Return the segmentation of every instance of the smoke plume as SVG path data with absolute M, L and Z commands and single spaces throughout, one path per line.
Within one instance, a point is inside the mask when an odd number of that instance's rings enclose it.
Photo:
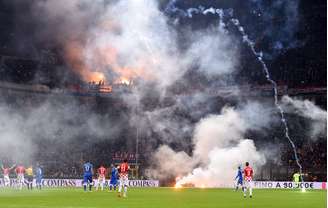
M 245 138 L 245 133 L 250 130 L 261 130 L 270 123 L 270 112 L 258 103 L 248 103 L 243 108 L 237 109 L 229 107 L 223 108 L 221 114 L 217 115 L 209 115 L 198 122 L 194 130 L 193 137 L 194 148 L 190 157 L 184 152 L 175 152 L 167 146 L 163 146 L 154 154 L 156 158 L 167 158 L 171 159 L 164 163 L 155 163 L 156 167 L 153 176 L 159 177 L 180 176 L 176 184 L 192 184 L 198 187 L 214 187 L 226 184 L 233 184 L 233 177 L 238 166 L 244 164 L 247 160 L 257 170 L 264 164 L 266 159 L 262 153 L 258 151 L 252 139 Z
M 283 96 L 282 100 L 281 101 L 284 107 L 288 113 L 295 114 L 302 117 L 306 118 L 309 122 L 311 126 L 311 128 L 309 134 L 310 138 L 315 139 L 317 139 L 319 136 L 326 137 L 327 133 L 327 112 L 314 104 L 314 103 L 308 100 L 304 100 L 294 99 L 288 96 Z

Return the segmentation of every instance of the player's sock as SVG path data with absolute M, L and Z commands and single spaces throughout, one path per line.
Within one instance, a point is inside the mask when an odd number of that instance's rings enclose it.
M 84 191 L 86 191 L 86 187 L 87 187 L 85 183 L 84 185 Z
M 91 191 L 92 187 L 91 183 L 89 186 L 89 191 Z
M 251 198 L 252 196 L 252 188 L 249 189 L 250 195 Z
M 114 186 L 114 191 L 116 191 L 116 186 Z
M 112 185 L 109 185 L 109 188 L 111 192 L 112 190 Z
M 122 186 L 120 185 L 118 189 L 118 192 L 121 193 Z
M 123 196 L 126 197 L 127 191 L 127 185 L 126 187 L 125 185 L 124 190 Z

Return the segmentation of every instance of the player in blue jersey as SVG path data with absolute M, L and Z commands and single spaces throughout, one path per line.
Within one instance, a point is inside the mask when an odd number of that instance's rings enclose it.
M 83 166 L 84 175 L 83 176 L 83 183 L 84 191 L 87 191 L 87 185 L 89 185 L 89 191 L 91 191 L 93 182 L 92 175 L 93 177 L 93 166 L 90 162 L 86 162 Z
M 112 190 L 113 188 L 115 192 L 117 186 L 118 172 L 117 168 L 112 164 L 111 167 L 111 174 L 109 188 L 111 192 Z
M 243 183 L 243 178 L 241 166 L 239 166 L 238 169 L 237 174 L 235 178 L 236 181 L 237 179 L 235 190 L 236 192 L 238 189 L 240 185 L 243 191 L 244 188 Z
M 42 167 L 38 164 L 37 163 L 37 167 L 35 171 L 36 179 L 36 187 L 41 190 L 42 185 L 43 171 L 41 168 Z

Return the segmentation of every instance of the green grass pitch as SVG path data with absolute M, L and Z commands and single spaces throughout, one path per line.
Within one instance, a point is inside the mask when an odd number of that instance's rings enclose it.
M 230 189 L 185 189 L 163 188 L 129 188 L 127 198 L 118 198 L 116 192 L 100 191 L 96 191 L 84 193 L 82 189 L 77 189 L 63 188 L 61 189 L 47 189 L 30 191 L 26 190 L 21 191 L 9 189 L 1 189 L 0 194 L 0 207 L 3 208 L 99 208 L 111 207 L 118 208 L 203 208 L 219 208 L 223 207 L 244 208 L 269 208 L 273 207 L 282 208 L 290 208 L 294 207 L 301 208 L 323 208 L 327 207 L 326 191 L 320 190 L 310 190 L 305 193 L 303 193 L 298 190 L 264 190 L 254 189 L 254 198 L 243 198 L 241 191 L 235 192 Z

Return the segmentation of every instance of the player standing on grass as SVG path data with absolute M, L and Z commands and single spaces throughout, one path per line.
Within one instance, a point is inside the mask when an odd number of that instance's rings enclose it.
M 91 191 L 93 182 L 92 178 L 93 172 L 93 166 L 90 162 L 86 162 L 83 166 L 84 173 L 83 178 L 83 183 L 84 191 L 87 191 L 87 185 L 89 185 L 89 191 Z
M 102 192 L 104 189 L 104 188 L 106 173 L 106 168 L 104 166 L 100 166 L 102 167 L 98 168 L 98 177 L 96 189 L 98 192 L 99 184 L 101 187 Z
M 115 192 L 116 189 L 118 176 L 118 171 L 116 167 L 112 164 L 111 167 L 111 174 L 109 188 L 111 192 L 112 190 L 113 188 Z
M 26 171 L 27 179 L 28 183 L 27 184 L 28 190 L 32 190 L 33 188 L 33 167 L 31 166 L 27 168 Z
M 15 170 L 17 177 L 17 185 L 20 190 L 22 190 L 25 180 L 24 178 L 25 170 L 24 166 L 20 165 L 18 165 Z
M 246 166 L 244 170 L 244 181 L 245 185 L 244 190 L 244 198 L 246 198 L 246 194 L 248 188 L 249 190 L 249 197 L 252 198 L 252 185 L 253 173 L 253 169 L 249 166 L 249 162 L 246 162 Z
M 127 162 L 127 159 L 124 159 L 122 164 L 120 165 L 118 169 L 119 169 L 119 178 L 120 176 L 119 183 L 119 190 L 118 188 L 119 195 L 117 196 L 121 197 L 122 195 L 122 187 L 124 187 L 123 197 L 126 197 L 128 184 L 128 172 L 130 168 Z
M 297 187 L 298 189 L 299 185 L 300 177 L 301 175 L 297 172 L 293 174 L 293 181 L 295 185 L 295 187 Z
M 36 174 L 36 187 L 41 190 L 42 184 L 43 172 L 39 164 L 37 164 L 36 172 L 35 176 Z
M 2 165 L 1 167 L 3 172 L 4 181 L 4 185 L 5 187 L 9 187 L 10 185 L 10 178 L 9 174 L 10 176 L 10 171 L 16 166 L 14 165 L 11 167 L 6 168 Z
M 239 187 L 240 184 L 241 187 L 243 192 L 244 187 L 243 186 L 243 176 L 241 166 L 239 166 L 238 169 L 237 174 L 235 178 L 235 180 L 238 179 L 236 183 L 235 191 L 237 191 Z

